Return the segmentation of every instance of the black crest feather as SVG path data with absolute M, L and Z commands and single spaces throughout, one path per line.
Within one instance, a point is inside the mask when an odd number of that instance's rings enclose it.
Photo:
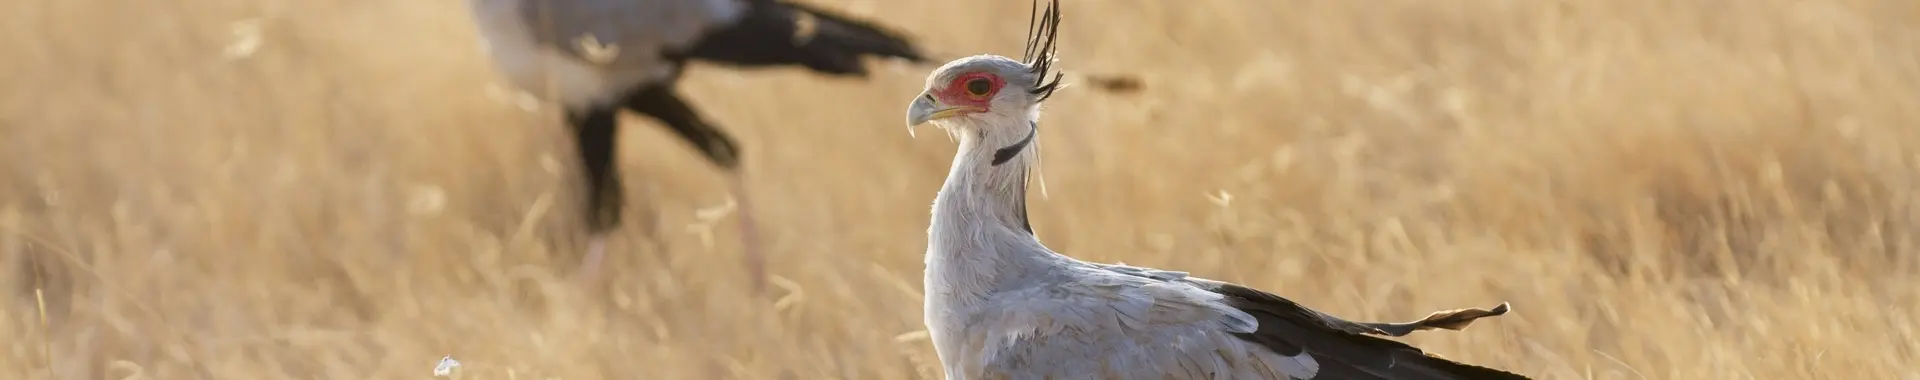
M 1037 101 L 1045 101 L 1059 86 L 1064 73 L 1053 72 L 1051 78 L 1047 77 L 1057 56 L 1057 39 L 1060 20 L 1059 0 L 1049 0 L 1049 4 L 1042 13 L 1036 0 L 1030 8 L 1030 21 L 1025 49 L 1021 60 L 1042 79 L 1028 92 L 1038 95 Z

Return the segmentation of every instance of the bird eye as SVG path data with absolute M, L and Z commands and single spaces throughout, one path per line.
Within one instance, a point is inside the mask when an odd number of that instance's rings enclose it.
M 977 97 L 986 96 L 991 89 L 991 81 L 984 78 L 975 78 L 965 82 L 964 84 L 966 92 L 970 95 Z

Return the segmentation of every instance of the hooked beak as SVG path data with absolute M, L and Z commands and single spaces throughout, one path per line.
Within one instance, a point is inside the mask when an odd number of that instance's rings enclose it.
M 933 97 L 923 93 L 909 106 L 907 123 L 909 128 L 923 124 L 929 121 L 952 117 L 970 113 L 985 112 L 984 107 L 971 106 L 941 107 Z

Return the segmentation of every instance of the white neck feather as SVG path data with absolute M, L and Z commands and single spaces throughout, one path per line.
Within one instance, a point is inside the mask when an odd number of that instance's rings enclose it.
M 1049 268 L 1044 262 L 1058 259 L 1057 255 L 1042 245 L 1029 229 L 1025 200 L 1029 168 L 1035 158 L 1033 148 L 1037 134 L 1029 120 L 1009 118 L 1000 126 L 973 126 L 951 129 L 959 135 L 960 143 L 950 174 L 934 202 L 928 242 L 926 282 L 929 304 L 944 303 L 949 307 L 978 302 L 988 294 L 1005 286 L 1018 286 L 1021 280 L 1043 273 Z

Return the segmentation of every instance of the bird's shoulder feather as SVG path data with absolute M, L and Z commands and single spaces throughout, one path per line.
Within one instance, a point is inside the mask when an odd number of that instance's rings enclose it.
M 547 1 L 521 0 L 520 11 L 522 18 L 536 41 L 557 50 L 571 53 L 586 60 L 613 66 L 643 64 L 657 61 L 663 52 L 689 47 L 709 31 L 726 26 L 746 13 L 748 4 L 740 0 L 555 0 Z

